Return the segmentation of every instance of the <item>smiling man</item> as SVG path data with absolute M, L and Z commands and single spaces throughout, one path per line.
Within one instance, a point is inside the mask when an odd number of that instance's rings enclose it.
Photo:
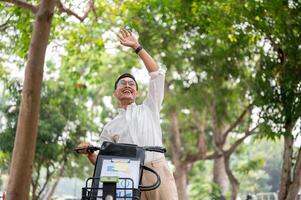
M 135 144 L 139 146 L 163 146 L 162 141 L 162 133 L 160 125 L 160 110 L 164 95 L 164 86 L 165 72 L 161 70 L 153 59 L 141 45 L 131 32 L 123 29 L 118 34 L 119 39 L 121 44 L 128 47 L 131 47 L 143 62 L 150 75 L 149 87 L 147 96 L 141 105 L 136 105 L 135 101 L 138 94 L 138 85 L 134 76 L 129 73 L 122 74 L 117 79 L 114 86 L 114 95 L 119 102 L 118 115 L 104 127 L 100 137 L 101 142 L 108 141 L 119 143 L 124 143 Z M 178 198 L 174 178 L 162 153 L 150 152 L 146 152 L 145 162 L 147 166 L 155 170 L 161 177 L 161 183 L 160 187 L 152 191 L 142 192 L 141 200 L 177 200 Z M 146 171 L 143 174 L 142 185 L 150 185 L 154 183 L 154 176 L 150 173 Z M 95 165 L 96 160 L 96 154 L 85 152 L 89 160 Z M 78 146 L 81 147 L 87 147 L 88 143 L 83 143 Z

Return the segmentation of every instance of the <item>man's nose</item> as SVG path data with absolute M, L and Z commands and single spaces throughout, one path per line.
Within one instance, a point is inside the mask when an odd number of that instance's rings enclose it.
M 124 87 L 132 88 L 132 83 L 130 82 L 125 82 Z

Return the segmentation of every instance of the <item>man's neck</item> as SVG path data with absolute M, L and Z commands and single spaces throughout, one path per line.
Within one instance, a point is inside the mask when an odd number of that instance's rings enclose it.
M 135 101 L 131 101 L 125 100 L 120 102 L 120 106 L 118 107 L 125 109 L 126 110 L 128 106 L 129 105 L 133 103 Z

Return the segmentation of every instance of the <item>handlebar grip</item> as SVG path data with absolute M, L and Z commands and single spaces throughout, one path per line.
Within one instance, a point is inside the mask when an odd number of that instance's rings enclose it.
M 75 152 L 80 154 L 82 150 L 83 151 L 87 148 L 77 148 L 79 147 L 73 149 Z
M 100 147 L 94 146 L 88 146 L 87 151 L 89 153 L 94 153 L 96 151 L 102 149 Z
M 146 151 L 150 151 L 162 153 L 166 153 L 166 149 L 162 147 L 158 146 L 147 146 L 142 148 Z
M 89 153 L 93 153 L 98 150 L 100 150 L 100 147 L 93 146 L 89 146 L 86 148 L 84 147 L 76 148 L 73 150 L 77 153 L 82 153 L 80 152 L 85 151 Z

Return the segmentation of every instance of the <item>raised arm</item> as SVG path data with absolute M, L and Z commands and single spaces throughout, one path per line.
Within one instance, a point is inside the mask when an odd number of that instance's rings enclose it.
M 135 36 L 128 30 L 124 29 L 121 29 L 117 35 L 122 45 L 130 47 L 134 50 L 138 51 L 139 49 L 138 56 L 140 57 L 148 71 L 149 72 L 153 72 L 158 71 L 159 68 L 157 64 L 154 60 L 147 52 L 144 48 L 142 48 Z

